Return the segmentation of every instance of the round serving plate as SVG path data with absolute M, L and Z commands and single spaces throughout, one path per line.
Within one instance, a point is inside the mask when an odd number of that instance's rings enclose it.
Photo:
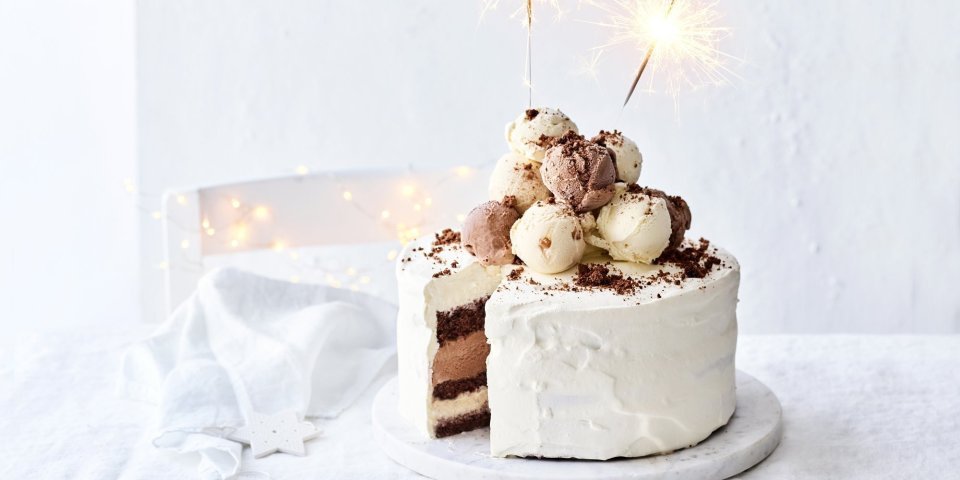
M 766 458 L 779 444 L 782 431 L 780 403 L 772 391 L 753 377 L 737 371 L 737 407 L 730 421 L 700 444 L 665 455 L 597 461 L 535 459 L 521 458 L 494 458 L 489 455 L 489 429 L 481 429 L 441 439 L 427 439 L 398 413 L 398 386 L 396 378 L 384 385 L 378 393 L 373 406 L 373 422 L 375 437 L 385 453 L 398 463 L 420 474 L 434 479 L 483 480 L 501 479 L 600 480 L 628 479 L 633 480 L 669 478 L 675 480 L 722 480 L 742 472 Z

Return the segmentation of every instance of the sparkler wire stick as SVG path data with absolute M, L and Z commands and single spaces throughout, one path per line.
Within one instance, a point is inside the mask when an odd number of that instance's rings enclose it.
M 532 109 L 532 28 L 533 12 L 532 1 L 534 0 L 526 0 L 527 26 L 526 63 L 526 81 L 528 88 L 528 107 Z
M 651 58 L 656 46 L 656 41 L 652 41 L 647 50 L 626 97 L 623 104 L 623 108 L 626 106 L 632 96 L 647 65 Z M 676 0 L 670 0 L 670 2 L 665 13 L 664 18 L 669 16 Z

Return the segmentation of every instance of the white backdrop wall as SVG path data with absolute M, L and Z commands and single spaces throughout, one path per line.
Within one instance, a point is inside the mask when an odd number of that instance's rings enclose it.
M 131 323 L 139 319 L 137 252 L 137 214 L 135 196 L 126 193 L 124 179 L 135 179 L 135 136 L 134 1 L 117 0 L 81 1 L 57 0 L 0 1 L 0 307 L 0 324 L 6 333 L 12 328 L 55 328 L 85 324 Z
M 703 89 L 674 99 L 663 94 L 640 94 L 625 112 L 619 106 L 639 55 L 628 48 L 611 49 L 601 58 L 595 77 L 582 72 L 590 47 L 605 40 L 597 28 L 574 20 L 576 12 L 557 22 L 548 11 L 537 24 L 534 48 L 535 103 L 561 107 L 587 132 L 618 127 L 639 142 L 646 158 L 641 182 L 685 196 L 694 211 L 693 234 L 708 236 L 737 254 L 743 265 L 740 314 L 743 332 L 960 332 L 960 88 L 960 39 L 955 32 L 960 3 L 932 0 L 919 7 L 901 0 L 781 2 L 725 0 L 718 4 L 734 34 L 722 46 L 744 62 L 733 66 L 739 76 L 730 87 Z M 501 127 L 527 104 L 522 82 L 523 30 L 505 6 L 478 22 L 479 1 L 340 2 L 304 0 L 142 0 L 138 1 L 139 179 L 142 191 L 155 194 L 166 188 L 288 173 L 300 164 L 316 169 L 416 165 L 450 166 L 495 160 L 505 150 Z M 158 224 L 145 215 L 140 221 L 144 302 L 150 312 L 160 300 L 160 274 L 153 267 L 162 257 Z

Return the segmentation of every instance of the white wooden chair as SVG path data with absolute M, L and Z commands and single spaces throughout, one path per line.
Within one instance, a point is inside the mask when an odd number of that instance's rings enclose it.
M 166 308 L 168 314 L 192 293 L 203 274 L 217 267 L 234 266 L 275 278 L 298 282 L 323 283 L 338 287 L 365 291 L 395 301 L 394 261 L 403 242 L 417 236 L 460 224 L 465 213 L 485 199 L 489 168 L 458 167 L 438 170 L 351 171 L 314 173 L 170 191 L 163 198 L 163 227 L 166 257 Z

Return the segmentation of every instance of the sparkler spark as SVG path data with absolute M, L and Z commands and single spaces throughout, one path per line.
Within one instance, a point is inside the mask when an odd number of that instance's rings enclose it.
M 716 9 L 717 0 L 606 0 L 589 2 L 607 15 L 607 20 L 602 22 L 588 22 L 608 29 L 611 34 L 609 42 L 594 49 L 599 51 L 625 44 L 630 45 L 645 53 L 624 103 L 626 105 L 645 71 L 649 72 L 648 89 L 652 91 L 655 77 L 662 76 L 666 84 L 666 90 L 676 96 L 683 88 L 696 89 L 706 85 L 720 85 L 728 83 L 728 78 L 734 74 L 724 65 L 732 57 L 718 50 L 718 43 L 730 32 L 727 28 L 716 26 L 721 16 Z

